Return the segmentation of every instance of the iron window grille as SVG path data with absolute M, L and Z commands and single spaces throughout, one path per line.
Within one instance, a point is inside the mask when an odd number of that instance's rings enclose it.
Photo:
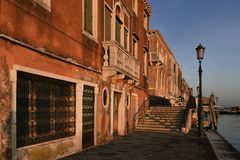
M 75 135 L 75 124 L 76 118 L 75 114 L 76 110 L 76 95 L 75 91 L 76 85 L 73 83 L 37 75 L 18 71 L 17 74 L 17 111 L 16 115 L 17 125 L 17 147 L 22 147 L 47 141 L 54 140 L 71 136 Z

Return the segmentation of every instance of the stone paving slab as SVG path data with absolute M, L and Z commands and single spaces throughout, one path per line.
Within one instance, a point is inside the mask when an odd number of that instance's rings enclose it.
M 135 132 L 129 135 L 115 138 L 115 139 L 107 144 L 94 147 L 78 153 L 69 156 L 61 159 L 62 160 L 218 160 L 207 138 L 199 138 L 196 133 L 192 131 L 189 135 L 179 134 L 170 134 L 147 132 Z
M 211 144 L 213 149 L 214 149 L 215 153 L 217 156 L 219 160 L 240 160 L 240 153 L 223 137 L 217 132 L 210 130 L 205 132 Z

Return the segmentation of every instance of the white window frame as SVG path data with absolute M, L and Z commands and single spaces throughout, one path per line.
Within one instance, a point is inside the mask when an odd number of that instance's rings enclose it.
M 51 0 L 32 0 L 48 11 L 51 12 Z
M 145 11 L 144 13 L 143 16 L 144 14 L 143 21 L 143 25 L 146 31 L 147 29 L 148 31 L 148 17 Z
M 124 19 L 123 22 L 124 30 L 126 29 L 127 33 L 127 49 L 129 52 L 129 39 L 130 35 L 129 37 L 130 33 L 129 35 L 130 31 L 129 28 L 130 28 L 129 24 L 130 26 L 130 16 L 124 8 L 123 12 L 124 14 L 123 15 Z M 127 16 L 128 20 L 128 24 L 127 26 L 124 22 L 125 22 L 125 14 Z M 125 40 L 124 37 L 124 33 L 125 31 L 123 31 L 123 46 L 125 49 L 124 44 L 125 43 L 124 40 Z
M 12 147 L 12 159 L 17 159 L 19 153 L 23 153 L 27 150 L 47 146 L 50 144 L 57 145 L 59 145 L 70 140 L 71 141 L 79 141 L 80 148 L 78 149 L 82 149 L 82 103 L 83 87 L 84 85 L 88 85 L 94 87 L 94 141 L 94 145 L 97 145 L 97 133 L 98 127 L 97 116 L 98 96 L 99 92 L 98 94 L 99 87 L 98 89 L 98 84 L 91 82 L 89 82 L 72 78 L 40 70 L 23 66 L 15 64 L 14 64 L 13 68 L 10 72 L 10 80 L 12 84 L 12 87 L 11 92 L 13 97 L 11 101 L 12 102 L 11 107 L 11 109 L 13 113 L 11 119 L 12 117 L 11 127 L 12 131 L 11 135 L 12 141 L 11 143 Z M 76 85 L 76 114 L 75 135 L 73 136 L 68 137 L 49 141 L 18 148 L 16 148 L 16 143 L 17 139 L 16 132 L 16 112 L 17 106 L 16 102 L 17 76 L 17 71 L 21 71 L 46 77 L 51 78 L 62 80 L 69 82 L 75 83 Z M 79 123 L 76 122 L 79 121 Z
M 138 41 L 133 35 L 132 44 L 132 54 L 136 59 L 138 56 Z M 136 43 L 135 44 L 137 45 L 134 45 L 134 40 Z
M 85 0 L 82 0 L 82 30 L 83 34 L 97 42 L 98 42 L 98 0 L 92 0 L 92 6 L 93 4 L 92 9 L 92 34 L 88 33 L 90 32 L 85 31 L 84 26 L 84 4 Z
M 106 3 L 104 3 L 104 39 L 106 42 L 105 31 L 106 25 L 105 27 L 106 23 L 106 19 L 105 15 L 106 11 L 105 13 L 106 6 L 111 12 L 111 32 L 110 39 L 111 41 L 114 34 L 113 29 L 114 29 L 113 24 L 113 11 L 110 6 Z
M 132 0 L 132 6 L 133 10 L 137 16 L 138 14 L 138 0 Z
M 144 49 L 143 51 L 144 55 L 144 64 L 143 68 L 144 66 L 143 71 L 143 75 L 147 77 L 147 62 L 148 64 L 147 57 L 147 53 Z

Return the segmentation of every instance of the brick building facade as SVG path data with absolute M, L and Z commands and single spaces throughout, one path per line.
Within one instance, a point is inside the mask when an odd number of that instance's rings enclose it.
M 123 0 L 31 0 L 26 1 L 18 0 L 0 0 L 0 74 L 1 78 L 0 87 L 1 122 L 0 133 L 0 159 L 38 159 L 55 159 L 110 140 L 116 135 L 124 135 L 134 130 L 135 124 L 134 116 L 140 106 L 148 95 L 148 40 L 147 33 L 151 11 L 147 0 L 133 0 L 129 1 Z
M 175 106 L 181 105 L 185 105 L 187 101 L 190 94 L 190 88 L 186 81 L 183 78 L 181 69 L 167 43 L 161 34 L 159 30 L 152 30 L 148 32 L 149 42 L 149 57 L 150 55 L 149 63 L 150 61 L 149 70 L 149 93 L 152 95 L 157 95 L 169 99 L 172 105 Z

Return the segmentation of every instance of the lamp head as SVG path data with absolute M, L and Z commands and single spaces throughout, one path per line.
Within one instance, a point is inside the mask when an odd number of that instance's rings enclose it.
M 199 60 L 203 60 L 204 57 L 205 47 L 202 46 L 201 43 L 197 46 L 196 50 L 197 56 L 198 61 Z

